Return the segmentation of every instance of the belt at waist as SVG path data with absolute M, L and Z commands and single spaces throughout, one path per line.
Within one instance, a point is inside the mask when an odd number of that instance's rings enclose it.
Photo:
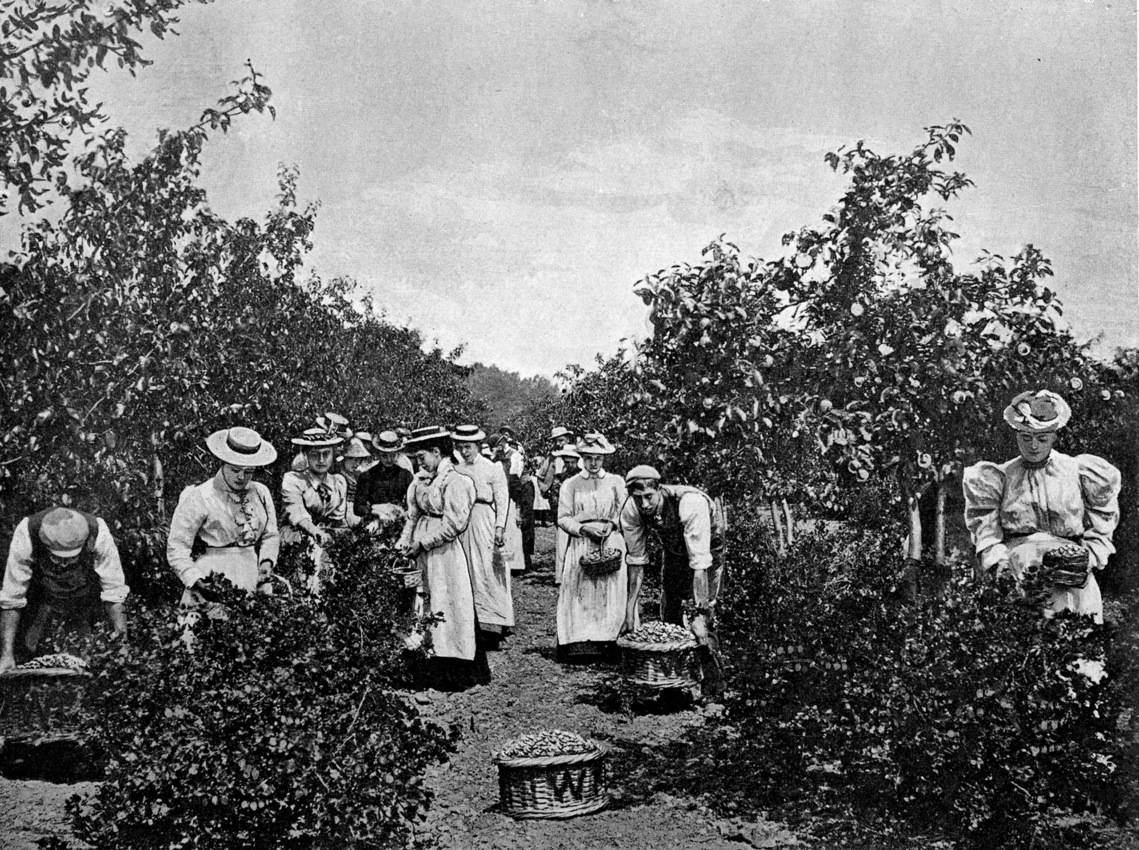
M 207 552 L 216 551 L 238 550 L 241 549 L 253 548 L 254 544 L 241 544 L 236 543 L 223 546 L 205 546 Z
M 481 504 L 486 505 L 493 506 L 494 502 L 490 500 L 476 499 L 474 504 Z
M 423 515 L 434 518 L 439 519 L 443 519 L 443 513 L 438 513 L 428 512 L 424 511 Z
M 1078 544 L 1083 542 L 1084 535 L 1077 535 L 1069 536 L 1052 534 L 1051 532 L 1037 532 L 1014 533 L 1009 533 L 1005 534 L 1005 540 L 1013 540 L 1027 538 L 1033 534 L 1042 533 L 1048 534 L 1059 539 L 1063 539 Z

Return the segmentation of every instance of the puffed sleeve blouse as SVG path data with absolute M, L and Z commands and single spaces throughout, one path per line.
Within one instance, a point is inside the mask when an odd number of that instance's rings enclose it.
M 1042 532 L 1065 538 L 1079 538 L 1090 553 L 1093 568 L 1102 569 L 1115 549 L 1111 538 L 1119 519 L 1118 495 L 1122 484 L 1119 470 L 1103 458 L 1087 454 L 1072 457 L 1053 450 L 1044 464 L 1032 467 L 1019 458 L 1000 464 L 982 462 L 967 468 L 963 476 L 966 523 L 983 566 L 988 568 L 1008 558 L 1006 537 Z

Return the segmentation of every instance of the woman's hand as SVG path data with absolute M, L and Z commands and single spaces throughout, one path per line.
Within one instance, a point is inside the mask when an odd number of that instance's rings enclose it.
M 258 570 L 258 583 L 261 584 L 268 582 L 271 578 L 274 570 L 274 566 L 272 562 L 268 560 L 263 560 L 259 563 Z
M 311 536 L 313 540 L 317 542 L 321 546 L 327 546 L 332 540 L 332 535 L 325 529 L 318 527 L 314 527 Z
M 585 537 L 596 542 L 603 542 L 607 536 L 603 531 L 590 525 L 586 525 L 582 527 L 581 536 Z
M 401 547 L 403 554 L 409 558 L 414 558 L 424 551 L 423 547 L 417 542 L 411 542 Z
M 505 544 L 505 536 L 503 528 L 500 527 L 495 529 L 494 540 L 494 546 L 497 548 L 502 548 Z

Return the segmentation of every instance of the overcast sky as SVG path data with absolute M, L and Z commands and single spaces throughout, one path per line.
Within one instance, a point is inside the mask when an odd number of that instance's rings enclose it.
M 601 0 L 380 2 L 321 0 L 220 0 L 184 11 L 180 37 L 144 42 L 153 64 L 134 79 L 116 72 L 98 79 L 97 94 L 140 146 L 152 144 L 156 127 L 184 127 L 223 94 L 249 57 L 273 89 L 278 118 L 245 117 L 207 146 L 205 179 L 214 209 L 227 216 L 263 215 L 274 203 L 276 163 L 299 165 L 301 199 L 321 201 L 311 265 L 322 275 L 351 275 L 374 293 L 393 319 L 414 325 L 447 347 L 465 343 L 468 361 L 479 360 L 528 374 L 551 374 L 569 362 L 588 362 L 644 329 L 644 307 L 630 290 L 639 277 L 676 262 L 697 260 L 701 248 L 722 232 L 753 256 L 775 256 L 782 233 L 818 221 L 845 184 L 823 164 L 824 152 L 861 138 L 880 153 L 908 150 L 923 137 L 922 127 L 959 117 L 973 129 L 957 163 L 977 184 L 950 208 L 962 233 L 957 262 L 969 263 L 982 247 L 1007 256 L 1032 241 L 1054 261 L 1055 283 L 1079 338 L 1105 334 L 1106 346 L 1139 344 L 1139 290 L 1137 284 L 1135 3 L 1095 0 L 932 2 L 785 0 L 606 2 Z

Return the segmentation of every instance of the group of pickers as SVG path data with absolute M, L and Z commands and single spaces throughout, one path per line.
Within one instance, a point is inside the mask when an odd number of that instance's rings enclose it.
M 170 523 L 167 561 L 185 586 L 182 604 L 192 608 L 216 602 L 212 573 L 251 593 L 273 581 L 281 540 L 307 543 L 311 566 L 305 577 L 316 594 L 329 561 L 325 549 L 334 534 L 357 525 L 376 533 L 400 531 L 397 546 L 416 567 L 406 573 L 426 628 L 429 676 L 442 687 L 462 687 L 489 679 L 486 649 L 495 649 L 515 626 L 510 574 L 527 564 L 519 514 L 545 494 L 556 519 L 557 658 L 565 663 L 611 657 L 618 637 L 639 627 L 639 601 L 648 535 L 657 536 L 662 553 L 661 620 L 690 628 L 699 643 L 706 695 L 722 688 L 713 619 L 723 576 L 724 526 L 715 502 L 699 488 L 662 482 L 657 469 L 638 464 L 621 477 L 604 469 L 614 448 L 604 435 L 553 428 L 548 449 L 536 471 L 537 492 L 528 495 L 516 487 L 527 467 L 507 428 L 490 439 L 478 426 L 424 427 L 408 432 L 352 433 L 343 418 L 329 413 L 292 441 L 301 451 L 281 483 L 283 514 L 280 532 L 271 493 L 253 474 L 276 459 L 276 450 L 248 427 L 217 430 L 204 441 L 220 465 L 215 476 L 183 491 Z M 1119 516 L 1120 472 L 1109 461 L 1091 454 L 1067 455 L 1054 448 L 1072 412 L 1063 398 L 1049 390 L 1021 392 L 1004 411 L 1004 420 L 1016 433 L 1018 457 L 1003 463 L 980 462 L 964 470 L 965 521 L 981 565 L 1017 581 L 1064 556 L 1045 607 L 1046 617 L 1068 609 L 1102 622 L 1103 603 L 1093 574 L 1107 565 Z M 114 542 L 104 520 L 63 506 L 25 517 L 14 530 L 0 595 L 0 674 L 34 654 L 44 635 L 58 624 L 89 632 L 101 602 L 115 631 L 127 630 L 123 604 L 128 592 Z M 606 572 L 584 568 L 599 557 L 616 567 Z M 332 471 L 338 448 L 346 444 L 339 473 Z
M 199 611 L 218 603 L 217 574 L 244 592 L 272 591 L 281 543 L 303 543 L 309 551 L 303 581 L 317 594 L 332 565 L 325 547 L 349 527 L 388 536 L 416 569 L 407 572 L 424 629 L 407 637 L 410 649 L 423 644 L 422 681 L 440 689 L 462 688 L 489 681 L 488 650 L 496 650 L 515 627 L 511 574 L 528 568 L 533 545 L 533 525 L 519 516 L 546 507 L 556 521 L 557 659 L 568 664 L 613 658 L 618 637 L 640 626 L 639 601 L 648 533 L 658 536 L 663 554 L 661 617 L 668 622 L 690 626 L 701 646 L 706 694 L 722 687 L 713 624 L 722 571 L 723 529 L 713 501 L 699 488 L 665 484 L 652 466 L 636 466 L 622 477 L 603 468 L 614 447 L 599 432 L 577 436 L 564 427 L 553 428 L 549 446 L 532 477 L 509 428 L 489 438 L 479 426 L 423 427 L 412 431 L 352 432 L 343 418 L 329 413 L 291 441 L 299 452 L 281 480 L 281 523 L 270 490 L 253 475 L 277 459 L 277 451 L 254 430 L 239 426 L 214 432 L 204 442 L 219 464 L 215 476 L 183 490 L 170 522 L 166 560 L 183 585 L 182 607 Z M 23 519 L 14 531 L 0 595 L 0 674 L 35 656 L 46 635 L 59 631 L 90 633 L 102 606 L 114 631 L 125 634 L 127 586 L 115 544 L 103 518 L 58 505 Z M 620 565 L 602 575 L 583 570 L 583 559 L 601 552 L 620 557 Z

